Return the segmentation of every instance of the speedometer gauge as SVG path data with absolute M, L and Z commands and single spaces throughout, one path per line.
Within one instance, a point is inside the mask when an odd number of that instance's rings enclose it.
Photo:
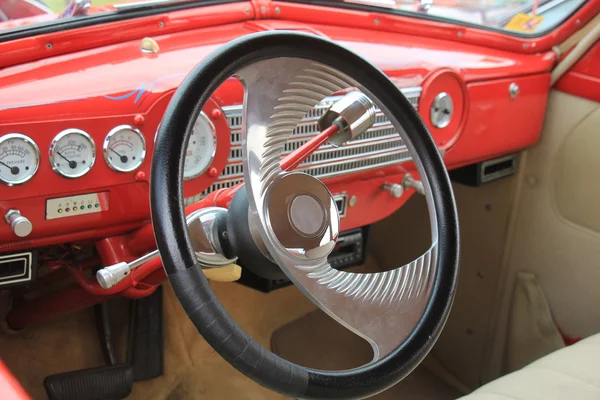
M 92 138 L 84 131 L 77 129 L 67 129 L 58 134 L 52 141 L 49 151 L 49 157 L 51 165 L 55 172 L 67 178 L 76 178 L 85 175 L 92 167 L 96 159 L 95 145 Z
M 194 124 L 193 130 L 187 146 L 184 167 L 184 179 L 188 180 L 199 176 L 209 167 L 215 155 L 216 147 L 216 130 L 214 125 L 202 111 Z
M 141 132 L 137 129 L 128 125 L 122 125 L 116 127 L 107 134 L 103 146 L 104 158 L 110 168 L 116 171 L 123 172 L 129 172 L 134 170 L 142 164 L 146 154 L 146 145 L 145 140 Z
M 37 171 L 40 159 L 39 148 L 29 137 L 18 133 L 12 133 L 0 137 L 0 182 L 10 186 L 24 183 L 31 179 Z

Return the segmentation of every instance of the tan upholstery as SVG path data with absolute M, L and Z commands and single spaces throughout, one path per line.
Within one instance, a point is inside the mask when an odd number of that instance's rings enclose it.
M 597 334 L 570 346 L 550 354 L 536 361 L 521 369 L 489 383 L 461 399 L 465 400 L 504 400 L 508 399 L 523 400 L 596 400 L 600 399 L 600 334 Z

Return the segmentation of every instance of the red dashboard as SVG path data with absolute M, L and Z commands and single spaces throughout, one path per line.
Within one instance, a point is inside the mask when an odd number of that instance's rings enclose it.
M 21 185 L 0 185 L 0 213 L 16 208 L 33 223 L 33 231 L 24 239 L 16 236 L 8 224 L 0 224 L 0 252 L 89 239 L 98 239 L 130 231 L 149 222 L 149 175 L 155 134 L 171 95 L 191 68 L 220 45 L 240 36 L 262 30 L 289 29 L 315 33 L 337 42 L 358 53 L 386 72 L 418 110 L 445 155 L 446 166 L 453 168 L 520 150 L 535 143 L 541 131 L 549 87 L 549 72 L 554 63 L 553 53 L 519 54 L 438 39 L 417 37 L 399 33 L 269 19 L 190 29 L 152 37 L 161 49 L 155 53 L 141 51 L 139 39 L 42 59 L 4 68 L 0 73 L 0 135 L 18 132 L 36 142 L 40 152 L 39 168 L 31 179 Z M 344 194 L 350 206 L 341 221 L 343 230 L 374 223 L 400 208 L 411 192 L 396 200 L 380 189 L 384 182 L 397 182 L 413 167 L 405 152 L 391 145 L 387 147 L 364 147 L 361 160 L 375 157 L 376 161 L 350 165 L 339 174 L 330 174 L 332 163 L 338 159 L 304 166 L 325 180 L 333 194 Z M 215 189 L 232 186 L 242 178 L 239 154 L 239 114 L 243 91 L 239 82 L 232 78 L 219 89 L 204 110 L 216 131 L 216 150 L 210 165 L 200 176 L 185 182 L 185 195 L 193 202 Z M 73 128 L 86 132 L 96 146 L 96 161 L 87 173 L 79 178 L 67 178 L 56 172 L 50 162 L 49 152 L 53 141 L 60 132 Z M 140 131 L 146 143 L 146 156 L 140 166 L 129 172 L 119 172 L 111 168 L 102 156 L 103 142 L 113 127 L 127 125 Z M 447 93 L 454 101 L 454 113 L 449 125 L 436 128 L 430 118 L 432 103 L 440 93 Z M 66 207 L 79 201 L 74 195 L 95 195 L 81 201 L 98 203 L 99 212 L 63 211 Z M 61 218 L 49 218 L 52 198 L 62 200 Z M 201 8 L 206 14 L 223 6 Z M 511 94 L 511 84 L 519 89 L 516 95 Z M 299 135 L 312 133 L 309 126 Z

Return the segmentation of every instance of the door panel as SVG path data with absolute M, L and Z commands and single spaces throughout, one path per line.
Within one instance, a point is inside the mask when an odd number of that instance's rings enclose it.
M 548 301 L 552 315 L 559 329 L 571 337 L 585 337 L 600 331 L 600 244 L 600 190 L 598 180 L 600 172 L 600 103 L 577 97 L 554 90 L 550 95 L 544 128 L 539 144 L 526 151 L 521 159 L 518 188 L 503 266 L 504 279 L 499 296 L 499 305 L 493 329 L 494 335 L 490 353 L 486 380 L 495 378 L 503 372 L 510 308 L 516 273 L 526 270 L 535 274 Z

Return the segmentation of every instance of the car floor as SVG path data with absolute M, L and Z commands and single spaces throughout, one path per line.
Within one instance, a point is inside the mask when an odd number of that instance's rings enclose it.
M 306 365 L 324 368 L 344 368 L 352 363 L 368 361 L 371 356 L 366 342 L 342 328 L 323 314 L 293 286 L 265 294 L 238 284 L 213 282 L 212 287 L 232 317 L 258 342 L 283 356 Z M 238 372 L 225 361 L 203 340 L 185 314 L 169 285 L 164 286 L 164 319 L 165 353 L 164 375 L 156 379 L 135 383 L 130 399 L 246 399 L 250 400 L 279 399 L 284 397 L 260 386 Z M 48 375 L 103 365 L 103 358 L 96 332 L 93 310 L 90 309 L 58 318 L 42 326 L 29 328 L 16 334 L 0 332 L 0 357 L 34 399 L 44 399 L 43 379 Z M 377 397 L 381 399 L 450 399 L 458 397 L 462 394 L 422 366 L 400 384 Z M 110 303 L 113 332 L 120 353 L 119 361 L 125 361 L 128 309 L 126 300 L 117 300 Z M 366 264 L 359 268 L 363 270 L 378 270 L 377 265 L 370 256 Z M 312 340 L 315 332 L 319 332 L 320 341 Z

